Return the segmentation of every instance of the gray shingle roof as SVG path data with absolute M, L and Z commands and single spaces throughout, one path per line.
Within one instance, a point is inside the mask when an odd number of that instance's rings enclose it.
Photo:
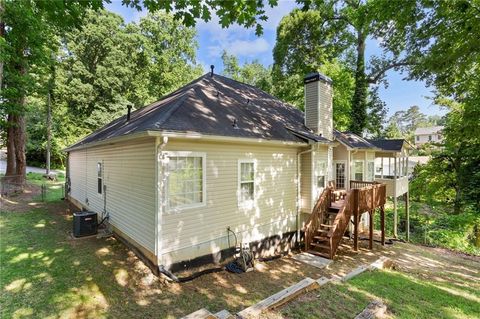
M 401 152 L 401 151 L 403 147 L 406 142 L 404 139 L 369 139 L 368 141 L 376 146 L 381 149 L 386 151 Z
M 334 136 L 336 140 L 350 148 L 357 149 L 377 149 L 377 147 L 369 142 L 369 141 L 353 133 L 349 132 L 341 132 L 337 130 L 334 130 Z
M 150 131 L 196 132 L 207 135 L 216 135 L 233 137 L 254 138 L 295 142 L 304 142 L 308 140 L 329 143 L 328 139 L 315 134 L 304 125 L 304 113 L 261 90 L 254 87 L 216 74 L 212 76 L 208 73 L 158 101 L 131 113 L 131 119 L 127 123 L 126 116 L 118 118 L 67 149 L 68 150 L 82 146 L 86 144 L 135 133 Z
M 436 134 L 441 133 L 444 128 L 444 126 L 433 126 L 431 127 L 426 127 L 416 128 L 414 135 L 425 135 Z

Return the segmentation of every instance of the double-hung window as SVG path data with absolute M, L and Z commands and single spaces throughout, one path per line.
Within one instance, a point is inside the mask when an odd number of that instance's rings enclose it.
M 201 206 L 205 205 L 205 161 L 206 157 L 204 153 L 182 152 L 168 152 L 168 167 L 167 172 L 168 180 L 167 184 L 168 190 L 168 196 L 167 200 L 169 208 L 185 208 Z
M 374 181 L 375 177 L 375 165 L 374 161 L 368 161 L 367 164 L 367 180 L 370 181 Z
M 316 188 L 318 189 L 322 189 L 324 188 L 326 183 L 327 169 L 327 162 L 324 160 L 317 160 L 315 170 L 315 176 Z
M 103 166 L 101 162 L 98 162 L 97 165 L 97 193 L 101 195 L 102 195 L 103 191 Z
M 353 173 L 353 179 L 359 181 L 363 181 L 364 163 L 364 161 L 356 161 L 354 162 Z
M 240 206 L 252 206 L 254 202 L 255 196 L 255 161 L 251 160 L 240 160 L 238 163 L 238 201 Z

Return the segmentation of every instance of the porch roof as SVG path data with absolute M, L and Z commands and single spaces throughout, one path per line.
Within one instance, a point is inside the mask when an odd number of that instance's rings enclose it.
M 351 132 L 343 132 L 336 130 L 334 130 L 334 136 L 337 141 L 344 145 L 348 148 L 355 149 L 361 149 L 380 150 L 378 147 L 368 141 L 368 140 L 361 137 Z

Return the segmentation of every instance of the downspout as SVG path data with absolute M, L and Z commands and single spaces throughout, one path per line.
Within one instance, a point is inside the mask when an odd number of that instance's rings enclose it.
M 301 155 L 313 152 L 314 148 L 314 144 L 311 144 L 311 145 L 310 149 L 297 153 L 297 202 L 296 209 L 297 207 L 296 218 L 296 226 L 297 230 L 296 237 L 297 245 L 300 241 L 300 219 L 299 221 L 300 216 L 301 204 L 300 206 L 301 196 Z
M 163 173 L 163 162 L 162 153 L 168 142 L 168 137 L 163 137 L 162 142 L 159 142 L 160 137 L 157 137 L 156 142 L 156 163 L 155 176 L 156 188 L 156 207 L 155 224 L 156 222 L 155 232 L 156 246 L 157 266 L 160 266 L 161 259 L 160 254 L 162 250 L 160 236 L 161 220 L 164 208 L 164 197 L 163 199 L 165 181 L 165 177 Z

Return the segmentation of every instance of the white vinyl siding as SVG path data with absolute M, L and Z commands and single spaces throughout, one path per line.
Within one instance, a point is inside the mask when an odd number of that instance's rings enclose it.
M 155 215 L 156 211 L 155 204 L 155 167 L 156 163 L 155 150 L 155 138 L 137 140 L 129 143 L 121 143 L 74 151 L 70 152 L 69 167 L 71 182 L 71 197 L 78 201 L 88 209 L 97 212 L 101 218 L 103 210 L 106 201 L 106 210 L 110 216 L 109 222 L 147 250 L 153 253 L 155 252 Z M 98 192 L 98 174 L 97 167 L 98 163 L 102 163 L 102 183 L 106 188 L 102 197 Z
M 305 84 L 305 125 L 315 132 L 328 139 L 332 139 L 333 137 L 332 99 L 332 86 L 322 81 L 317 81 Z
M 228 247 L 228 226 L 238 235 L 238 241 L 248 242 L 260 240 L 267 237 L 296 231 L 296 160 L 297 148 L 291 147 L 239 144 L 213 143 L 170 139 L 165 149 L 166 152 L 181 151 L 206 152 L 206 186 L 207 200 L 205 206 L 181 211 L 168 210 L 163 213 L 161 219 L 162 261 L 165 265 L 217 252 Z M 255 205 L 251 207 L 239 207 L 238 202 L 238 166 L 240 160 L 255 161 Z M 233 239 L 230 234 L 230 244 L 233 245 Z
M 312 152 L 301 155 L 301 177 L 300 181 L 301 187 L 300 186 L 301 200 L 301 208 L 302 212 L 307 213 L 311 213 L 312 207 L 313 196 L 312 195 L 313 190 L 312 186 L 313 182 L 312 178 L 313 174 L 312 163 Z

